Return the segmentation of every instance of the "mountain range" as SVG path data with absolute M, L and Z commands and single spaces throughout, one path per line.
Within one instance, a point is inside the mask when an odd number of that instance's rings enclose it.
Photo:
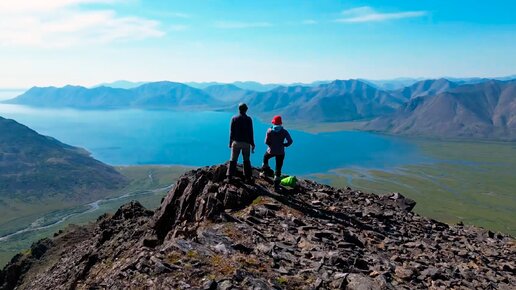
M 459 86 L 459 84 L 448 80 L 443 78 L 435 80 L 425 80 L 419 81 L 411 85 L 397 90 L 391 91 L 391 94 L 406 101 L 413 99 L 413 98 L 421 96 L 434 95 L 444 92 Z
M 513 92 L 516 85 L 514 81 L 504 81 L 476 78 L 451 80 L 442 78 L 433 80 L 398 79 L 398 83 L 411 84 L 400 89 L 392 83 L 383 82 L 375 83 L 365 80 L 337 80 L 329 82 L 319 82 L 307 85 L 271 86 L 265 92 L 263 86 L 254 90 L 242 88 L 242 84 L 254 86 L 259 83 L 245 82 L 230 84 L 208 83 L 195 83 L 198 89 L 186 84 L 165 81 L 161 82 L 146 83 L 133 88 L 125 89 L 102 86 L 91 88 L 76 86 L 66 86 L 62 88 L 49 87 L 45 88 L 35 87 L 14 99 L 5 102 L 41 107 L 69 107 L 83 109 L 107 109 L 130 108 L 155 109 L 193 109 L 235 111 L 239 101 L 248 103 L 251 113 L 263 119 L 268 119 L 275 114 L 281 114 L 292 123 L 361 121 L 361 125 L 354 126 L 358 129 L 377 131 L 399 134 L 411 134 L 440 137 L 493 139 L 502 140 L 514 140 L 516 135 L 513 123 L 513 113 L 503 107 L 512 108 L 516 102 L 516 96 Z M 381 89 L 388 87 L 397 89 Z
M 128 108 L 160 108 L 195 107 L 203 107 L 221 105 L 218 101 L 207 93 L 199 89 L 193 88 L 184 84 L 164 81 L 162 82 L 147 83 L 134 88 L 126 89 L 106 87 L 104 86 L 92 88 L 88 88 L 80 86 L 66 86 L 62 88 L 50 87 L 34 87 L 14 99 L 6 101 L 6 103 L 21 104 L 39 107 L 67 107 L 85 109 L 105 109 Z
M 118 188 L 126 184 L 126 179 L 113 168 L 94 159 L 83 149 L 64 144 L 53 138 L 41 135 L 31 129 L 12 120 L 0 117 L 0 201 L 5 202 L 4 199 L 35 200 L 54 197 L 70 199 L 76 201 L 85 201 Z
M 233 85 L 241 89 L 262 92 L 268 91 L 280 86 L 317 86 L 322 84 L 326 84 L 332 82 L 329 80 L 321 80 L 305 83 L 298 82 L 290 83 L 263 83 L 252 81 L 236 81 L 231 83 L 215 82 L 185 82 L 186 85 L 200 89 L 204 89 L 210 86 L 219 85 Z M 377 88 L 388 91 L 392 91 L 401 89 L 410 86 L 415 83 L 426 79 L 428 78 L 397 78 L 393 79 L 379 80 L 361 79 L 357 79 Z M 499 80 L 504 81 L 516 79 L 516 75 L 510 75 L 512 76 L 485 78 L 473 77 L 466 78 L 444 77 L 444 78 L 459 84 L 469 84 L 481 82 L 489 80 Z M 94 86 L 96 87 L 103 86 L 115 88 L 123 88 L 127 89 L 136 87 L 149 82 L 133 82 L 124 80 L 121 80 L 109 83 L 104 83 Z
M 349 80 L 345 81 L 337 80 L 330 83 L 320 85 L 315 87 L 301 86 L 279 87 L 267 92 L 258 92 L 247 95 L 244 100 L 248 105 L 261 114 L 281 114 L 290 119 L 298 122 L 303 121 L 333 122 L 354 120 L 368 118 L 390 113 L 402 105 L 403 102 L 392 95 L 358 80 Z
M 439 89 L 433 94 L 417 94 L 421 90 L 416 89 L 409 100 L 393 114 L 382 116 L 366 124 L 364 129 L 408 135 L 418 135 L 455 138 L 476 138 L 487 139 L 516 140 L 516 80 L 506 82 L 492 80 L 485 82 L 458 86 L 448 82 L 440 82 L 441 87 L 450 87 L 444 91 Z M 420 88 L 433 86 L 416 86 Z

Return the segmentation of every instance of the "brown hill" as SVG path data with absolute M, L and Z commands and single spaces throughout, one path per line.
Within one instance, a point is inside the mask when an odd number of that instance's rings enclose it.
M 391 92 L 391 94 L 395 96 L 403 99 L 408 100 L 418 97 L 425 96 L 432 96 L 449 91 L 459 86 L 459 84 L 455 83 L 443 78 L 439 79 L 433 80 L 425 80 L 417 82 L 410 86 Z
M 440 94 L 414 98 L 394 113 L 390 115 L 380 117 L 366 124 L 364 129 L 399 134 L 430 136 L 452 138 L 465 138 L 510 140 L 516 140 L 516 80 L 504 82 L 500 81 L 491 81 L 469 85 L 464 85 Z
M 256 113 L 269 115 L 274 114 L 281 114 L 297 122 L 304 121 L 318 121 L 329 122 L 354 120 L 374 117 L 390 113 L 394 111 L 403 104 L 402 100 L 359 80 L 336 80 L 330 83 L 320 85 L 315 87 L 301 86 L 279 87 L 267 92 L 256 92 L 245 97 L 245 101 Z
M 111 190 L 117 189 L 126 184 L 126 179 L 113 168 L 94 159 L 85 150 L 64 144 L 53 138 L 41 135 L 31 129 L 12 120 L 0 117 L 0 198 L 13 198 L 33 201 L 58 195 L 70 199 L 80 201 L 92 200 L 97 194 L 105 194 Z
M 87 227 L 75 227 L 34 244 L 29 252 L 17 255 L 0 273 L 0 286 L 4 289 L 130 289 L 402 289 L 509 289 L 516 284 L 516 262 L 515 240 L 509 236 L 463 225 L 451 226 L 419 216 L 410 211 L 416 203 L 397 194 L 382 197 L 349 189 L 341 190 L 318 184 L 308 180 L 301 180 L 296 188 L 274 191 L 271 179 L 257 177 L 254 184 L 243 184 L 239 178 L 229 184 L 224 181 L 226 166 L 216 166 L 191 171 L 182 177 L 155 212 L 148 211 L 136 202 L 124 205 L 113 215 L 105 215 Z

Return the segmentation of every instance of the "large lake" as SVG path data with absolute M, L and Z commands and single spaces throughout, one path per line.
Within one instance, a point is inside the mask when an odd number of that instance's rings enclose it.
M 116 165 L 167 164 L 201 166 L 226 162 L 229 157 L 228 141 L 230 114 L 219 112 L 144 111 L 138 110 L 85 111 L 67 109 L 39 109 L 16 105 L 0 104 L 0 116 L 13 119 L 45 135 L 52 136 L 65 143 L 85 148 L 96 158 L 106 163 Z M 363 132 L 346 131 L 342 132 L 313 134 L 289 129 L 295 143 L 288 150 L 283 172 L 293 174 L 306 174 L 324 172 L 332 169 L 357 166 L 361 167 L 387 169 L 406 164 L 413 164 L 429 159 L 420 153 L 417 146 L 403 139 Z M 261 158 L 266 148 L 263 142 L 268 125 L 254 118 L 256 152 L 252 157 L 253 166 L 261 166 Z M 289 120 L 284 120 L 287 130 Z

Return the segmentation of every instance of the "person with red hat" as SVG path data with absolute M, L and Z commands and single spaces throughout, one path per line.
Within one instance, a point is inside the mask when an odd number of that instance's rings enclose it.
M 282 167 L 284 162 L 285 154 L 285 147 L 289 147 L 293 142 L 292 138 L 287 130 L 283 128 L 282 120 L 281 116 L 278 115 L 273 117 L 272 122 L 272 126 L 267 130 L 266 134 L 265 143 L 268 147 L 265 153 L 263 158 L 262 173 L 272 171 L 269 166 L 268 162 L 271 158 L 275 157 L 276 164 L 274 182 L 276 187 L 279 186 L 281 179 L 281 175 Z

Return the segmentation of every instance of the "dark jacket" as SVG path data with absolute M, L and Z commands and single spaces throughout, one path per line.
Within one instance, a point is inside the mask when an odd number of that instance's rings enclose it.
M 282 128 L 277 132 L 269 128 L 266 134 L 265 142 L 268 146 L 267 152 L 274 155 L 284 155 L 285 151 L 284 148 L 290 146 L 293 142 L 292 138 L 286 129 Z
M 233 117 L 231 121 L 230 130 L 230 136 L 229 145 L 231 146 L 232 142 L 235 141 L 240 142 L 244 142 L 248 143 L 254 147 L 255 145 L 254 141 L 253 124 L 251 118 L 245 114 L 240 114 Z

